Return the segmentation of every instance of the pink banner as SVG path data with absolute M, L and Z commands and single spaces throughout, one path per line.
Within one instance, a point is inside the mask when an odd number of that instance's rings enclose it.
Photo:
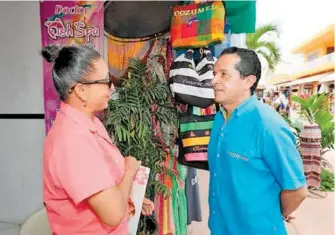
M 104 31 L 103 16 L 104 18 L 103 7 L 103 1 L 45 1 L 45 0 L 40 3 L 40 13 L 42 42 L 42 47 L 43 47 L 49 44 L 68 45 L 84 45 L 93 47 L 103 55 Z M 55 90 L 52 78 L 52 64 L 51 64 L 43 60 L 44 103 L 44 108 L 46 132 L 48 132 L 55 118 L 59 105 L 59 98 Z

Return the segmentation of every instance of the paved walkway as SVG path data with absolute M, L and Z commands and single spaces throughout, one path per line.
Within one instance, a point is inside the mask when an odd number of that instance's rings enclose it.
M 296 219 L 293 224 L 288 224 L 287 227 L 289 235 L 334 235 L 334 193 L 327 193 L 327 198 L 312 198 L 313 195 L 305 200 L 295 213 Z M 189 226 L 189 230 L 188 235 L 209 235 L 210 233 L 207 224 L 209 210 L 208 207 L 208 198 L 209 175 L 207 171 L 198 170 L 199 174 L 200 194 L 202 206 L 203 222 L 199 223 L 194 223 Z M 335 151 L 330 151 L 325 156 L 335 167 Z M 320 194 L 325 195 L 321 191 Z

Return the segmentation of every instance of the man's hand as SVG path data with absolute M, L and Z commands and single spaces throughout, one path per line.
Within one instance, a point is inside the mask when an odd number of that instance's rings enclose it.
M 154 204 L 150 199 L 146 198 L 145 197 L 143 202 L 142 209 L 142 214 L 146 216 L 148 216 L 152 215 L 152 214 L 154 210 Z
M 295 219 L 296 219 L 296 217 L 291 215 L 290 215 L 285 218 L 284 219 L 285 222 L 290 223 Z
M 289 218 L 290 215 L 299 207 L 301 203 L 307 196 L 308 195 L 308 191 L 306 186 L 305 186 L 295 190 L 286 190 L 282 191 L 280 196 L 281 206 L 282 216 L 285 218 Z

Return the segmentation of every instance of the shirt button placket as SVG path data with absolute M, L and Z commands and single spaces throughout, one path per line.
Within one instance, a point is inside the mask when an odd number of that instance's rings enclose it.
M 223 137 L 224 137 L 224 126 L 222 126 L 220 130 L 222 130 L 220 132 L 220 136 Z

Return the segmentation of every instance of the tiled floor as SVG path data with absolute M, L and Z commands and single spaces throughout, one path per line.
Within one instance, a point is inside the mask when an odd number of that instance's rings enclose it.
M 10 223 L 0 222 L 0 235 L 18 235 L 19 229 L 19 225 Z
M 319 198 L 312 198 L 310 197 L 304 201 L 300 208 L 295 212 L 296 219 L 293 224 L 287 226 L 290 235 L 334 235 L 334 193 L 328 193 L 326 198 L 321 199 Z M 209 175 L 207 171 L 199 171 L 199 175 L 200 195 L 202 204 L 203 222 L 193 224 L 189 226 L 188 235 L 209 235 L 210 233 L 207 225 L 208 215 L 208 187 Z M 18 235 L 19 229 L 19 225 L 16 224 L 0 222 L 0 235 Z M 335 151 L 327 153 L 326 157 L 335 167 Z

